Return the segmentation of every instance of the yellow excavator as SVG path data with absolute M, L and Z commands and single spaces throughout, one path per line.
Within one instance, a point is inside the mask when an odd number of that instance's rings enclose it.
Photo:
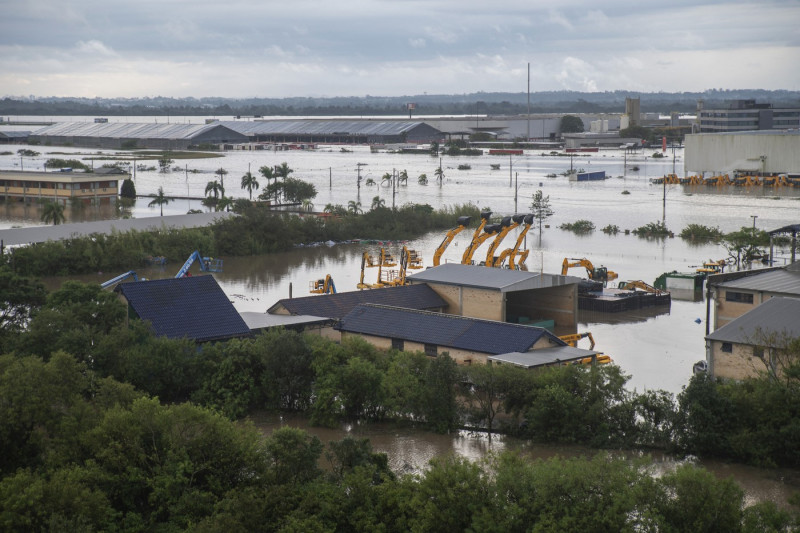
M 724 272 L 724 269 L 727 265 L 725 259 L 715 261 L 711 260 L 703 262 L 703 266 L 696 269 L 696 272 L 701 273 L 714 274 Z
M 595 342 L 590 332 L 583 333 L 579 333 L 567 335 L 560 336 L 558 337 L 572 347 L 577 347 L 578 341 L 584 338 L 588 338 L 590 343 L 589 349 L 591 350 L 595 347 Z
M 577 347 L 578 341 L 584 338 L 588 338 L 590 342 L 589 350 L 594 350 L 595 342 L 590 332 L 583 333 L 579 333 L 560 336 L 558 337 L 572 347 Z M 598 353 L 595 358 L 597 364 L 607 364 L 613 362 L 610 356 L 602 353 Z M 572 364 L 591 364 L 593 357 L 586 357 L 576 361 Z
M 524 258 L 518 251 L 523 242 L 525 237 L 533 222 L 533 215 L 529 214 L 523 216 L 523 227 L 513 247 L 503 250 L 494 262 L 492 266 L 501 268 L 507 259 L 509 263 L 509 269 L 516 270 L 517 266 L 515 260 L 517 255 L 519 255 L 522 263 L 527 258 L 528 250 L 524 250 Z
M 310 293 L 323 294 L 336 294 L 336 290 L 334 282 L 330 274 L 329 274 L 323 279 L 310 281 Z
M 576 267 L 581 267 L 585 268 L 589 279 L 595 281 L 604 282 L 612 281 L 618 278 L 618 274 L 602 266 L 595 268 L 591 262 L 585 258 L 564 258 L 562 265 L 562 270 L 561 275 L 567 275 L 569 268 Z
M 488 239 L 497 235 L 505 227 L 511 224 L 511 217 L 504 217 L 500 224 L 492 224 L 484 226 L 483 233 L 474 238 L 463 254 L 461 264 L 473 264 L 472 258 L 476 250 Z
M 494 255 L 497 250 L 504 239 L 510 231 L 520 226 L 524 220 L 525 215 L 519 214 L 515 214 L 510 217 L 506 217 L 502 220 L 510 219 L 509 224 L 505 225 L 501 224 L 503 227 L 492 242 L 487 252 L 486 259 L 484 263 L 485 266 L 490 267 L 500 266 L 499 258 Z
M 433 266 L 439 266 L 442 255 L 446 249 L 453 240 L 457 234 L 464 230 L 471 221 L 471 217 L 467 216 L 462 216 L 457 219 L 458 226 L 448 231 L 440 245 L 435 251 L 433 257 Z M 486 220 L 491 216 L 491 212 L 487 212 L 487 218 L 483 218 L 483 214 L 481 214 L 482 220 L 481 230 Z
M 641 280 L 636 280 L 632 281 L 621 281 L 617 284 L 619 289 L 632 291 L 639 290 L 651 293 L 658 294 L 663 294 L 667 291 L 663 291 Z

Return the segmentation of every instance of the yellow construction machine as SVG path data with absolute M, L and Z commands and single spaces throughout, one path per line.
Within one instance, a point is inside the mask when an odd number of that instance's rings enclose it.
M 397 266 L 397 263 L 389 252 L 382 247 L 380 253 L 380 259 L 376 260 L 365 250 L 362 255 L 360 279 L 357 285 L 357 289 L 369 289 L 403 285 L 406 283 L 406 273 L 410 263 L 412 255 L 408 248 L 404 246 L 401 253 L 400 266 L 399 270 L 384 270 L 384 268 L 389 268 Z M 377 281 L 373 285 L 364 281 L 365 269 L 371 267 L 378 267 Z
M 725 259 L 721 259 L 716 261 L 712 260 L 707 261 L 703 262 L 702 267 L 696 269 L 696 272 L 710 274 L 715 274 L 724 272 L 724 269 L 727 265 Z
M 504 226 L 503 227 L 492 242 L 487 252 L 485 263 L 485 266 L 490 267 L 500 266 L 499 257 L 495 257 L 495 253 L 504 239 L 510 231 L 520 226 L 523 222 L 526 215 L 516 214 L 509 217 L 504 217 L 504 222 L 510 218 L 509 225 L 500 224 Z
M 619 289 L 632 291 L 639 290 L 651 293 L 658 294 L 663 294 L 667 291 L 663 291 L 641 280 L 636 280 L 632 281 L 621 281 L 617 284 Z
M 473 264 L 472 258 L 475 252 L 485 241 L 501 232 L 503 229 L 511 224 L 511 217 L 504 217 L 500 223 L 487 225 L 483 228 L 484 232 L 473 239 L 469 246 L 463 255 L 461 263 L 466 265 Z
M 534 219 L 532 214 L 524 215 L 523 223 L 524 227 L 519 234 L 514 246 L 503 251 L 494 262 L 493 266 L 501 268 L 507 259 L 509 264 L 509 269 L 514 270 L 518 269 L 517 265 L 516 258 L 520 257 L 520 264 L 524 262 L 530 250 L 525 250 L 520 253 L 519 249 L 523 242 L 527 233 L 531 227 Z
M 415 250 L 411 249 L 407 249 L 404 247 L 408 256 L 407 268 L 414 270 L 421 269 L 423 268 L 423 259 L 421 255 Z
M 588 279 L 605 283 L 609 281 L 612 281 L 618 278 L 618 274 L 602 266 L 595 268 L 591 262 L 585 258 L 564 258 L 562 265 L 562 270 L 561 275 L 567 275 L 569 268 L 576 267 L 583 267 L 587 271 Z
M 310 293 L 323 294 L 336 294 L 336 290 L 334 282 L 330 274 L 328 274 L 324 279 L 314 280 L 310 282 Z
M 437 249 L 435 250 L 433 258 L 433 266 L 439 266 L 442 255 L 446 249 L 453 240 L 455 236 L 466 228 L 472 218 L 468 216 L 462 216 L 457 219 L 457 227 L 450 230 L 446 233 L 445 237 Z M 481 215 L 481 224 L 480 229 L 482 230 L 486 222 L 491 215 L 491 212 L 487 212 L 485 219 L 483 212 Z
M 579 333 L 567 335 L 560 336 L 558 337 L 572 347 L 577 347 L 578 341 L 584 338 L 588 338 L 590 342 L 590 346 L 589 349 L 591 350 L 595 347 L 595 342 L 590 332 L 583 333 Z

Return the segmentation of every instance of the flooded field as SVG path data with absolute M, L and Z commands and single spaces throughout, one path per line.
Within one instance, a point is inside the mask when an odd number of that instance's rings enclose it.
M 376 195 L 392 206 L 392 188 L 380 185 L 383 173 L 406 169 L 409 183 L 396 189 L 393 203 L 428 203 L 436 207 L 472 202 L 501 216 L 527 210 L 536 189 L 548 196 L 554 213 L 540 237 L 532 228 L 525 243 L 531 250 L 527 263 L 530 270 L 560 274 L 563 258 L 585 257 L 618 273 L 620 280 L 643 280 L 651 284 L 663 271 L 690 271 L 705 260 L 726 257 L 721 245 L 690 245 L 678 237 L 659 240 L 641 239 L 624 231 L 665 218 L 667 226 L 677 234 L 689 223 L 705 224 L 729 231 L 752 225 L 754 215 L 758 227 L 770 229 L 797 222 L 800 211 L 800 189 L 720 188 L 653 185 L 648 179 L 673 172 L 683 175 L 681 150 L 660 160 L 614 150 L 573 158 L 572 167 L 605 171 L 611 178 L 598 182 L 571 182 L 559 174 L 570 168 L 570 159 L 530 151 L 521 156 L 442 157 L 446 178 L 440 187 L 432 177 L 440 159 L 432 156 L 373 153 L 366 147 L 349 147 L 346 153 L 336 146 L 313 151 L 259 152 L 226 152 L 222 158 L 181 161 L 188 169 L 200 172 L 137 172 L 136 183 L 138 194 L 150 194 L 162 186 L 168 195 L 202 196 L 207 182 L 216 178 L 215 169 L 224 168 L 229 172 L 225 179 L 227 195 L 247 197 L 238 185 L 243 172 L 287 161 L 295 176 L 314 183 L 318 191 L 314 209 L 321 210 L 327 203 L 347 205 L 350 200 L 358 200 L 366 211 Z M 692 364 L 704 356 L 706 304 L 699 295 L 675 295 L 670 306 L 610 315 L 582 312 L 578 331 L 591 331 L 599 349 L 609 354 L 630 376 L 630 388 L 659 388 L 678 393 L 690 377 Z M 256 257 L 225 258 L 224 272 L 215 275 L 239 311 L 263 312 L 280 298 L 307 296 L 309 281 L 331 274 L 339 291 L 355 290 L 360 273 L 360 257 L 365 248 L 376 254 L 381 245 L 340 244 L 300 248 L 287 253 Z M 0 223 L 6 226 L 38 223 L 38 206 L 6 205 L 0 208 Z M 428 267 L 444 232 L 434 232 L 406 244 L 419 252 Z M 597 230 L 582 237 L 557 228 L 560 224 L 583 219 L 593 221 Z M 459 261 L 472 232 L 462 232 L 447 249 L 442 261 Z M 39 167 L 54 152 L 89 153 L 80 149 L 33 147 L 43 153 L 25 164 Z M 164 207 L 165 214 L 181 214 L 200 205 L 198 200 L 175 200 Z M 89 207 L 73 215 L 80 220 L 113 217 L 113 209 Z M 136 218 L 158 215 L 157 207 L 147 207 L 148 199 L 139 199 L 131 213 Z M 172 277 L 181 265 L 169 265 L 163 269 L 138 272 L 148 278 Z M 108 272 L 81 277 L 99 283 L 121 272 Z M 14 168 L 15 156 L 0 156 L 0 169 Z M 623 233 L 608 236 L 599 230 L 610 223 L 618 226 Z M 363 163 L 360 193 L 356 181 L 357 164 Z M 417 184 L 416 175 L 428 173 L 428 186 Z M 401 243 L 386 243 L 391 252 L 399 256 Z M 486 243 L 475 255 L 480 260 L 488 247 Z M 505 238 L 509 246 L 517 236 L 514 231 Z M 455 170 L 459 164 L 470 164 L 471 170 Z M 583 269 L 574 269 L 569 274 L 585 276 Z M 370 176 L 378 185 L 364 185 Z M 367 280 L 378 273 L 367 270 Z

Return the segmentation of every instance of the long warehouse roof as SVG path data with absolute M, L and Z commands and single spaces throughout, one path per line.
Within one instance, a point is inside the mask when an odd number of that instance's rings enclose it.
M 365 135 L 399 135 L 423 124 L 421 121 L 383 121 L 361 120 L 271 120 L 267 121 L 222 121 L 218 123 L 247 136 L 260 135 L 278 135 L 282 134 L 291 135 L 303 134 L 312 135 L 348 135 L 352 136 Z
M 426 123 L 419 121 L 328 120 L 277 120 L 275 121 L 219 121 L 206 124 L 124 123 L 110 123 L 70 122 L 59 123 L 34 131 L 35 136 L 62 136 L 139 139 L 154 138 L 177 139 L 190 139 L 220 126 L 249 137 L 260 135 L 298 135 L 385 136 L 400 135 Z
M 152 123 L 94 123 L 66 122 L 59 123 L 36 130 L 33 134 L 37 136 L 62 136 L 108 138 L 143 139 L 152 139 L 156 138 L 169 139 L 190 139 L 221 126 L 219 122 L 208 124 L 178 124 Z

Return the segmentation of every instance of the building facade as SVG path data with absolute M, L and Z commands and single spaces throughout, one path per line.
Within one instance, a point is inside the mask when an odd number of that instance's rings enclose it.
M 40 172 L 18 171 L 0 171 L 0 194 L 5 199 L 11 199 L 27 203 L 35 201 L 56 201 L 64 205 L 68 201 L 80 201 L 87 204 L 92 203 L 108 203 L 117 198 L 120 182 L 131 175 L 126 173 L 110 174 L 74 172 Z
M 761 130 L 776 130 L 800 128 L 800 108 L 773 108 L 772 104 L 766 103 L 758 103 L 754 100 L 735 100 L 730 102 L 726 108 L 720 109 L 702 109 L 702 105 L 698 111 L 698 129 L 700 133 L 708 133 Z

